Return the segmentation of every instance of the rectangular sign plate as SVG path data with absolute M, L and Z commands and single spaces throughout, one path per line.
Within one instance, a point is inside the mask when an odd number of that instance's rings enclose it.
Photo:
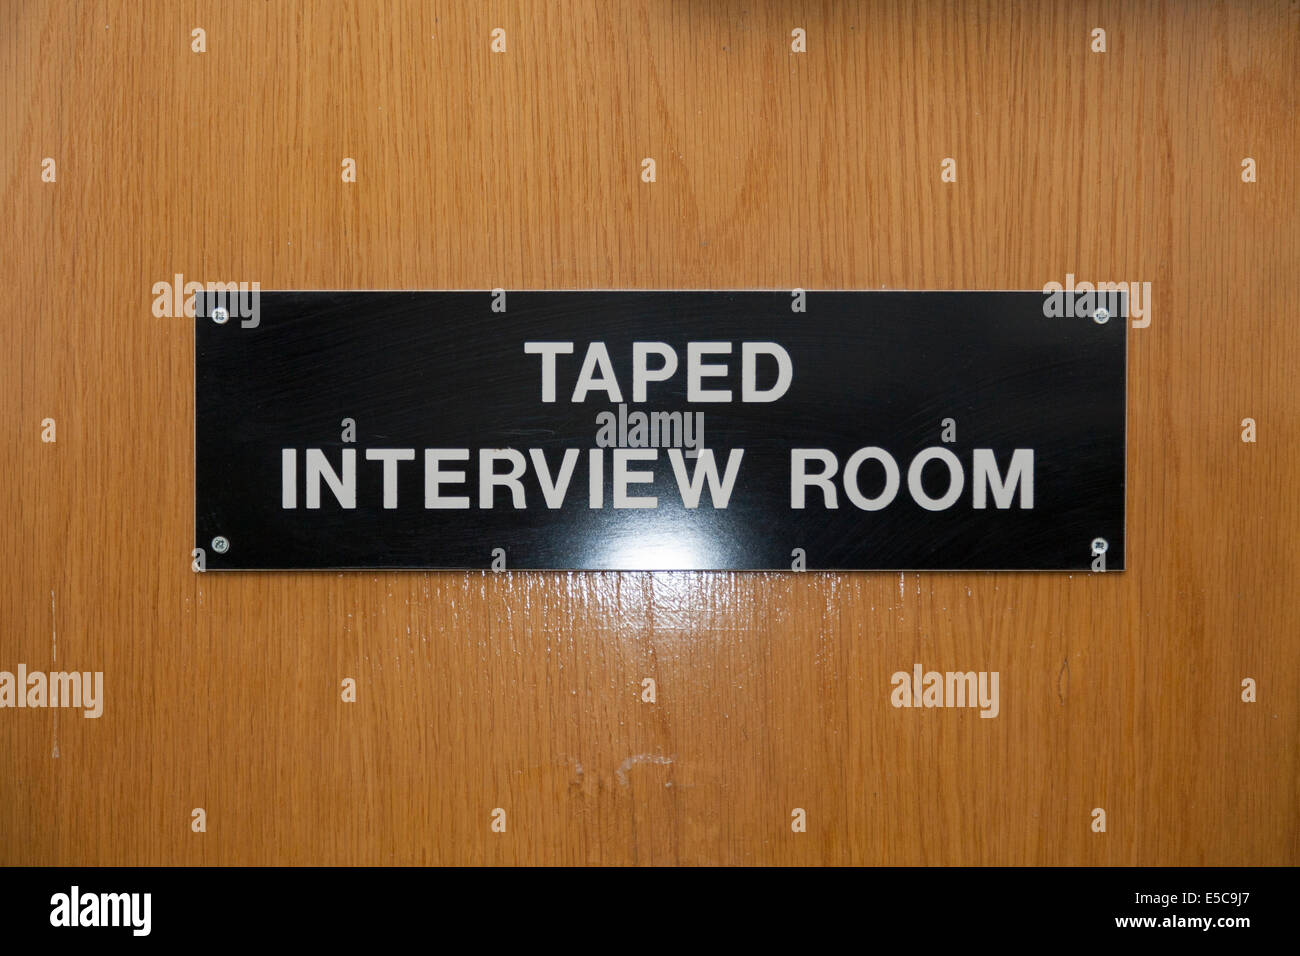
M 797 291 L 260 292 L 251 307 L 219 309 L 222 292 L 196 296 L 196 534 L 208 570 L 378 568 L 693 570 L 706 569 L 1123 570 L 1124 562 L 1126 302 L 1112 295 L 1109 321 L 1087 309 L 1049 308 L 1042 292 L 806 292 Z

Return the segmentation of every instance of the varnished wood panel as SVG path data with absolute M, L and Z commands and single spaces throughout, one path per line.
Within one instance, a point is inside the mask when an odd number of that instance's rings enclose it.
M 103 670 L 104 716 L 38 709 L 0 710 L 0 863 L 817 863 L 1276 864 L 1300 862 L 1298 463 L 1300 8 L 1296 3 L 802 3 L 658 0 L 622 3 L 6 3 L 0 11 L 2 261 L 0 668 Z M 263 288 L 1035 288 L 1066 277 L 1152 282 L 1151 325 L 1130 330 L 1128 568 L 1124 574 L 197 574 L 192 571 L 192 320 L 154 317 L 152 285 L 178 273 L 192 280 L 258 280 Z M 1002 713 L 891 708 L 889 676 L 918 662 L 937 670 L 999 670 Z M 640 701 L 642 677 L 657 679 L 657 703 Z M 790 52 L 792 28 L 807 30 L 807 53 Z M 1107 30 L 1107 53 L 1090 52 L 1092 28 Z M 808 832 L 791 833 L 792 808 L 807 810 Z M 358 681 L 356 704 L 339 700 L 344 677 Z M 957 183 L 940 182 L 943 158 L 957 160 Z M 492 28 L 506 29 L 507 52 L 490 52 Z M 1241 182 L 1243 157 L 1257 161 L 1258 182 Z M 357 160 L 357 182 L 341 182 L 342 158 Z M 657 182 L 641 182 L 642 158 L 656 159 Z M 1258 702 L 1240 700 L 1245 677 L 1258 681 Z M 1257 421 L 1258 442 L 1240 440 L 1244 417 Z M 56 419 L 57 442 L 41 442 L 42 419 Z M 194 807 L 207 810 L 207 832 L 191 832 Z M 191 52 L 193 28 L 206 29 L 207 52 Z M 495 807 L 507 810 L 506 833 L 489 829 Z M 1091 831 L 1094 807 L 1107 810 L 1107 832 Z

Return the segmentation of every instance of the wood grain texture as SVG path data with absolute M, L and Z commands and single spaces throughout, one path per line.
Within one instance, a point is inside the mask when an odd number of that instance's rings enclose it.
M 802 3 L 660 0 L 620 3 L 101 3 L 8 3 L 0 9 L 0 172 L 3 176 L 0 421 L 6 455 L 0 513 L 0 669 L 73 669 L 105 672 L 105 713 L 0 710 L 0 863 L 1293 864 L 1300 862 L 1300 430 L 1294 377 L 1300 366 L 1300 202 L 1300 6 L 1295 3 Z M 1152 282 L 1151 326 L 1130 331 L 1128 568 L 1124 574 L 193 574 L 192 321 L 153 317 L 151 285 L 172 278 L 260 281 L 262 288 L 1038 288 L 1069 273 L 1085 279 Z M 999 670 L 1002 714 L 891 708 L 889 675 L 917 662 L 938 670 Z M 1242 678 L 1258 680 L 1259 703 L 1240 702 Z M 808 810 L 808 833 L 791 833 L 791 808 Z M 1107 809 L 1108 833 L 1090 832 L 1092 807 Z M 957 159 L 958 183 L 940 183 L 942 158 Z M 807 29 L 808 53 L 789 52 L 794 26 Z M 1107 29 L 1108 53 L 1088 51 L 1095 26 Z M 342 157 L 357 159 L 358 182 L 340 182 Z M 641 158 L 657 159 L 657 183 L 640 182 Z M 191 808 L 207 809 L 207 833 L 190 832 Z M 358 680 L 357 703 L 339 701 L 342 678 Z M 645 676 L 658 680 L 658 703 L 639 701 Z M 1258 444 L 1239 440 L 1245 416 L 1258 421 Z M 44 417 L 57 419 L 57 444 L 39 441 Z M 488 50 L 495 26 L 507 29 L 507 53 Z M 208 52 L 190 52 L 192 28 L 207 30 Z M 1245 156 L 1258 161 L 1258 183 L 1240 182 Z M 507 833 L 490 832 L 494 807 L 508 810 Z M 57 183 L 41 182 L 42 158 L 57 160 Z

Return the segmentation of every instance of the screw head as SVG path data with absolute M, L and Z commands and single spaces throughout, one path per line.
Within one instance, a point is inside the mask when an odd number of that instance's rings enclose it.
M 228 310 L 224 307 L 217 307 L 212 312 L 211 317 L 215 323 L 220 325 L 228 323 L 229 317 Z
M 1091 544 L 1092 554 L 1097 555 L 1104 553 L 1108 550 L 1108 543 L 1105 538 L 1094 538 Z
M 1111 316 L 1108 310 L 1104 308 L 1099 308 L 1094 312 L 1093 317 L 1094 321 L 1098 324 L 1106 324 L 1109 320 Z
M 229 550 L 230 546 L 228 539 L 223 536 L 217 536 L 212 540 L 211 545 L 213 551 L 218 554 L 224 554 Z

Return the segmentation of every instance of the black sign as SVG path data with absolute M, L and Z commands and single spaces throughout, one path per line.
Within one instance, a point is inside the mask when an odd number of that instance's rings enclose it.
M 700 292 L 624 291 L 496 292 L 253 292 L 253 303 L 218 305 L 223 293 L 199 294 L 196 303 L 196 544 L 207 569 L 346 568 L 646 569 L 995 569 L 1122 570 L 1124 565 L 1126 310 L 1122 296 L 1112 296 L 1110 311 L 1052 308 L 1040 292 Z

